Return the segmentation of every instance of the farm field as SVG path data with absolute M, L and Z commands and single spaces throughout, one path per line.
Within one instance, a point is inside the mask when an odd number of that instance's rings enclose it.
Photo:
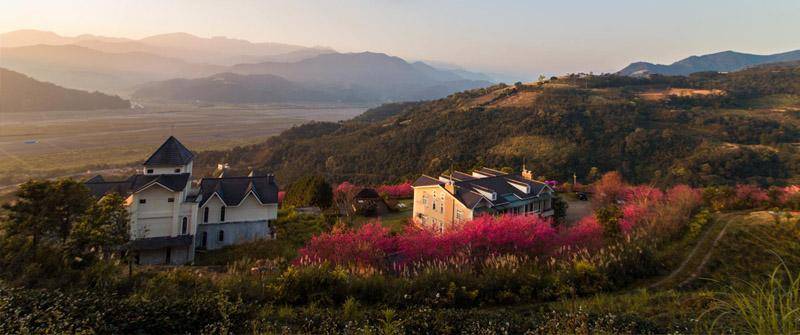
M 31 177 L 49 177 L 133 164 L 143 159 L 169 135 L 174 135 L 193 150 L 199 151 L 225 149 L 259 142 L 292 126 L 310 121 L 337 121 L 351 118 L 363 112 L 368 106 L 310 104 L 306 105 L 286 104 L 260 105 L 218 105 L 198 106 L 187 104 L 147 104 L 143 108 L 116 110 L 28 112 L 22 113 L 3 111 L 0 115 L 0 186 L 12 184 Z

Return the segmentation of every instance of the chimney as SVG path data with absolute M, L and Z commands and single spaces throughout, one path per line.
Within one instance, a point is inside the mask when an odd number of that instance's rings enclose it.
M 533 172 L 534 171 L 529 170 L 523 165 L 521 176 L 525 179 L 533 181 L 535 176 Z
M 450 193 L 454 195 L 455 195 L 456 191 L 456 188 L 454 182 L 451 181 L 446 183 L 445 185 L 445 189 Z

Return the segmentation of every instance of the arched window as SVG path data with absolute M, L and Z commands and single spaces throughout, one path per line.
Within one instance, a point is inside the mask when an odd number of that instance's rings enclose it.
M 182 220 L 181 231 L 182 235 L 186 235 L 188 231 L 188 219 L 187 217 L 183 217 Z
M 204 223 L 208 223 L 209 217 L 209 209 L 210 208 L 206 207 L 204 209 L 204 216 L 203 221 Z
M 222 242 L 223 240 L 224 242 L 224 231 L 222 230 L 220 230 L 218 234 L 218 241 Z
M 223 205 L 220 209 L 220 222 L 224 222 L 225 221 L 225 217 L 226 207 L 224 206 Z

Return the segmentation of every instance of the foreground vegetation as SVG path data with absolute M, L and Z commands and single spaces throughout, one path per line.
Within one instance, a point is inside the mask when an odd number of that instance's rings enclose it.
M 20 202 L 6 207 L 0 244 L 0 319 L 1 333 L 350 333 L 412 334 L 437 333 L 546 333 L 787 332 L 798 326 L 792 312 L 797 306 L 798 218 L 783 210 L 765 211 L 770 208 L 797 209 L 800 193 L 791 187 L 771 190 L 750 187 L 693 189 L 682 185 L 666 190 L 624 184 L 617 174 L 608 174 L 595 184 L 594 214 L 574 226 L 551 226 L 536 217 L 482 218 L 440 236 L 410 228 L 394 233 L 376 224 L 344 226 L 329 217 L 282 210 L 276 226 L 278 239 L 241 245 L 198 256 L 198 267 L 128 267 L 128 260 L 113 247 L 125 240 L 123 225 L 125 212 L 118 198 L 110 197 L 98 202 L 89 201 L 78 183 L 66 181 L 27 184 L 20 190 Z M 702 275 L 683 286 L 672 284 L 652 290 L 641 281 L 665 276 L 677 266 L 675 249 L 700 243 L 715 220 L 729 224 L 729 233 L 710 254 Z M 726 212 L 712 214 L 715 206 Z

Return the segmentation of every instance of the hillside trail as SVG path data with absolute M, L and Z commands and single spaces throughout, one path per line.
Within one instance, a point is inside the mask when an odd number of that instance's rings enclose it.
M 730 218 L 732 214 L 726 213 L 717 216 L 713 221 L 711 226 L 698 239 L 693 248 L 683 261 L 670 274 L 656 282 L 648 286 L 648 289 L 659 289 L 680 288 L 691 282 L 697 278 L 711 257 L 714 251 L 725 234 L 731 222 Z

